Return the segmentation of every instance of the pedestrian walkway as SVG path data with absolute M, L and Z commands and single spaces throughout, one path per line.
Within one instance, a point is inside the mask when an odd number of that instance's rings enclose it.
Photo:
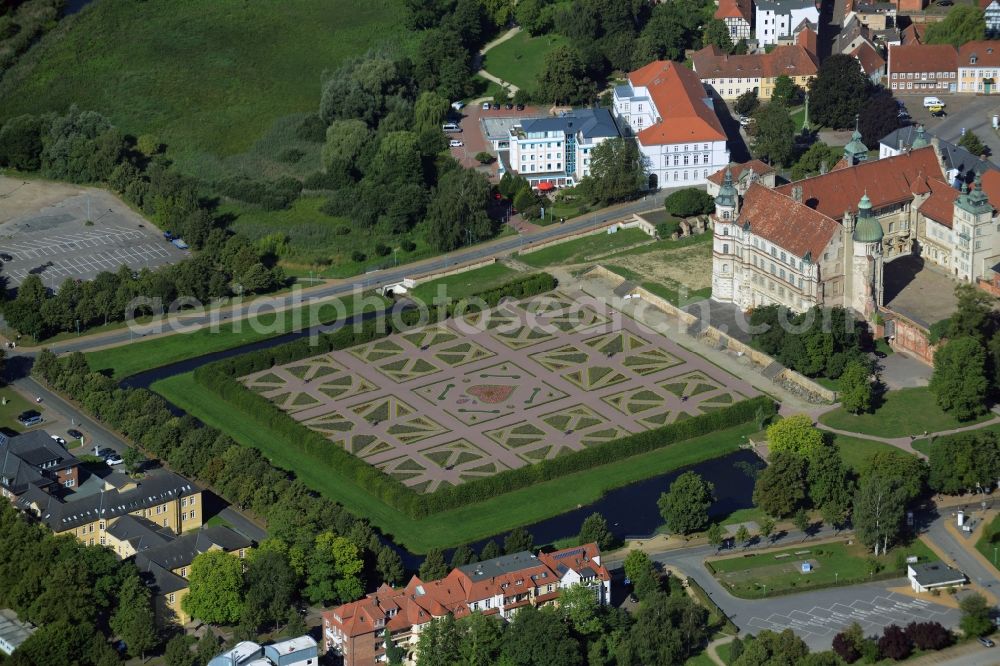
M 515 26 L 500 36 L 485 45 L 476 56 L 475 64 L 478 69 L 477 75 L 508 89 L 510 95 L 518 92 L 519 87 L 510 82 L 506 82 L 485 70 L 481 68 L 484 55 L 490 50 L 500 44 L 516 36 L 521 30 L 521 26 Z M 491 100 L 491 98 L 483 97 L 472 101 L 473 105 Z

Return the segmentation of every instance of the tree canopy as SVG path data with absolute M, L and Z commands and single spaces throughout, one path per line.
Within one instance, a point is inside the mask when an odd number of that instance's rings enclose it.
M 950 44 L 957 48 L 968 42 L 984 40 L 986 28 L 983 10 L 974 5 L 959 5 L 952 7 L 943 21 L 929 24 L 924 36 L 923 43 L 930 44 Z
M 660 496 L 657 504 L 670 532 L 687 534 L 704 529 L 709 525 L 708 510 L 715 501 L 713 484 L 706 481 L 694 472 L 689 471 L 680 475 L 670 486 L 668 491 Z
M 986 350 L 978 340 L 972 337 L 959 337 L 947 341 L 935 351 L 934 370 L 929 386 L 931 391 L 935 394 L 937 403 L 941 408 L 963 421 L 972 419 L 986 412 L 986 403 L 989 387 Z
M 754 156 L 767 161 L 773 165 L 779 166 L 788 164 L 793 153 L 795 126 L 788 113 L 787 108 L 779 104 L 767 104 L 759 106 L 753 114 L 753 134 L 751 142 L 751 150 Z
M 798 414 L 780 420 L 767 428 L 767 439 L 770 452 L 787 452 L 802 456 L 812 455 L 824 446 L 824 437 L 822 432 L 813 426 L 812 418 L 805 414 Z
M 190 615 L 210 624 L 234 624 L 239 621 L 243 605 L 242 598 L 243 583 L 242 560 L 221 550 L 212 550 L 200 554 L 193 559 L 189 577 L 189 592 L 181 600 L 182 609 Z
M 857 117 L 869 94 L 870 82 L 851 55 L 835 54 L 823 61 L 816 76 L 809 83 L 810 116 L 813 121 L 821 125 L 838 129 L 853 128 Z
M 579 191 L 592 201 L 605 205 L 632 199 L 647 185 L 647 168 L 646 161 L 634 140 L 629 138 L 619 137 L 605 140 L 598 144 L 591 152 L 591 165 L 590 174 L 584 178 L 578 187 Z

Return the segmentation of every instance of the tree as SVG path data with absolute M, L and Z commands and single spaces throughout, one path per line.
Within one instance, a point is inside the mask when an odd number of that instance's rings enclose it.
M 202 666 L 204 666 L 219 653 L 219 640 L 213 632 L 210 627 L 206 627 L 206 630 L 196 645 L 196 662 Z
M 878 640 L 879 653 L 884 656 L 895 661 L 900 661 L 908 658 L 912 653 L 913 647 L 911 642 L 902 628 L 894 624 L 886 626 L 883 630 L 883 634 Z
M 833 651 L 848 664 L 852 664 L 861 658 L 863 645 L 865 641 L 863 630 L 858 622 L 854 622 L 846 629 L 836 634 L 832 642 Z
M 758 475 L 754 488 L 753 497 L 754 504 L 762 509 L 769 515 L 781 517 L 792 515 L 806 498 L 806 463 L 804 458 L 788 452 L 779 452 L 771 455 L 769 466 Z
M 879 88 L 877 92 L 871 95 L 862 105 L 859 112 L 859 130 L 862 135 L 862 140 L 866 146 L 875 146 L 879 145 L 880 140 L 901 126 L 896 98 L 883 88 Z
M 785 106 L 789 106 L 798 100 L 801 90 L 788 75 L 782 74 L 775 79 L 774 87 L 771 98 L 771 102 Z
M 448 573 L 448 568 L 445 562 L 441 549 L 432 549 L 427 554 L 418 571 L 418 575 L 422 580 L 427 581 L 437 580 L 445 577 Z
M 599 513 L 593 513 L 585 519 L 581 526 L 578 541 L 580 545 L 593 542 L 597 544 L 602 551 L 608 550 L 614 541 L 614 536 L 609 529 L 606 519 Z
M 867 466 L 862 471 L 862 478 L 873 478 L 885 486 L 900 489 L 907 504 L 915 500 L 925 491 L 928 474 L 927 464 L 917 457 L 898 450 L 885 450 L 878 452 L 871 457 Z
M 745 549 L 751 537 L 751 534 L 746 524 L 740 524 L 740 525 L 735 534 L 735 541 L 742 544 Z
M 223 551 L 207 551 L 196 556 L 192 563 L 189 578 L 189 592 L 181 600 L 182 609 L 190 615 L 210 624 L 234 624 L 239 620 L 242 607 L 242 560 Z
M 949 319 L 943 320 L 946 324 L 945 334 L 947 338 L 972 337 L 984 343 L 993 336 L 999 326 L 993 307 L 997 299 L 970 284 L 960 284 L 955 287 L 955 295 L 957 302 L 955 311 Z
M 45 129 L 43 119 L 29 115 L 22 115 L 10 119 L 0 129 L 0 166 L 6 166 L 25 171 L 37 171 L 41 165 L 41 155 L 43 147 L 42 136 Z
M 770 539 L 774 531 L 776 524 L 774 519 L 769 516 L 765 516 L 762 520 L 759 528 L 761 536 L 766 539 Z
M 734 110 L 742 116 L 750 117 L 756 111 L 759 106 L 759 101 L 756 89 L 752 89 L 740 95 L 734 103 Z
M 417 649 L 419 657 L 417 666 L 451 666 L 460 661 L 460 648 L 461 636 L 453 615 L 447 614 L 440 618 L 433 619 L 421 629 Z
M 377 558 L 376 567 L 380 577 L 383 581 L 391 585 L 402 583 L 404 572 L 402 561 L 398 553 L 389 546 L 385 545 L 379 549 Z
M 855 532 L 860 542 L 873 550 L 875 555 L 884 554 L 888 551 L 889 545 L 897 540 L 902 529 L 906 502 L 905 494 L 902 489 L 875 477 L 862 478 L 862 480 L 856 495 L 853 513 Z
M 298 577 L 291 566 L 286 553 L 275 549 L 259 549 L 251 552 L 245 575 L 245 602 L 247 610 L 246 619 L 257 628 L 266 622 L 272 622 L 277 627 L 278 623 L 286 617 L 293 601 L 298 584 Z
M 593 588 L 581 583 L 577 583 L 561 590 L 559 597 L 559 608 L 577 633 L 586 636 L 598 634 L 602 630 L 601 622 L 598 616 L 599 606 L 596 595 Z
M 312 603 L 327 603 L 337 599 L 343 603 L 354 600 L 363 595 L 364 587 L 361 577 L 364 566 L 358 547 L 347 537 L 337 536 L 330 532 L 323 532 L 315 538 L 312 550 L 308 556 L 305 595 Z
M 148 587 L 142 582 L 134 568 L 130 567 L 119 591 L 119 605 L 111 619 L 110 624 L 115 634 L 125 642 L 131 656 L 145 659 L 145 654 L 159 644 L 159 637 L 156 625 Z
M 856 414 L 872 411 L 874 390 L 869 367 L 860 361 L 855 360 L 848 363 L 839 380 L 839 392 L 842 405 L 846 411 Z
M 957 48 L 966 43 L 985 39 L 986 28 L 983 10 L 973 5 L 959 5 L 952 8 L 943 21 L 935 23 L 929 25 L 924 37 L 923 44 L 950 44 Z
M 970 420 L 986 411 L 986 399 L 989 388 L 989 382 L 986 375 L 986 350 L 979 341 L 971 337 L 949 339 L 935 352 L 934 369 L 929 388 L 935 394 L 938 405 L 959 420 Z
M 129 474 L 136 474 L 141 468 L 146 461 L 145 456 L 136 448 L 131 446 L 126 448 L 122 456 L 124 463 Z
M 863 104 L 868 97 L 870 82 L 853 57 L 845 54 L 835 54 L 823 61 L 815 78 L 809 82 L 810 115 L 815 122 L 821 125 L 838 129 L 848 128 L 853 126 Z
M 443 251 L 453 250 L 465 243 L 490 237 L 494 232 L 494 224 L 486 213 L 491 187 L 485 176 L 473 170 L 459 169 L 449 171 L 442 176 L 427 208 L 427 239 L 432 246 Z
M 797 664 L 804 663 L 809 654 L 809 647 L 790 628 L 778 633 L 768 630 L 763 630 L 756 635 L 745 640 L 743 650 L 740 656 L 732 662 L 733 666 L 758 666 L 784 664 Z
M 483 547 L 480 552 L 480 560 L 483 561 L 493 559 L 502 555 L 501 547 L 491 538 Z
M 632 583 L 635 595 L 642 601 L 660 590 L 660 581 L 656 571 L 647 554 L 638 550 L 632 550 L 626 557 L 623 566 L 626 576 Z
M 984 488 L 991 488 L 996 479 L 1000 478 L 1000 441 L 994 432 L 985 431 L 961 433 L 936 439 L 929 454 L 929 485 L 935 491 L 947 494 L 959 494 Z
M 793 516 L 793 524 L 801 532 L 805 533 L 811 523 L 809 515 L 804 508 L 799 508 Z
M 450 108 L 448 99 L 434 92 L 424 90 L 415 101 L 413 114 L 415 131 L 419 134 L 426 131 L 433 131 L 440 132 L 440 127 L 447 117 Z
M 579 646 L 576 640 L 570 635 L 569 628 L 556 609 L 549 607 L 537 609 L 530 605 L 519 610 L 513 617 L 504 634 L 502 641 L 502 658 L 514 664 L 521 664 L 525 666 L 575 666 L 580 663 Z
M 517 527 L 507 534 L 504 540 L 504 550 L 505 554 L 511 554 L 524 551 L 530 552 L 534 550 L 533 536 L 523 527 Z
M 768 161 L 774 165 L 786 165 L 790 160 L 794 146 L 794 134 L 796 129 L 785 107 L 777 104 L 768 104 L 760 107 L 753 114 L 754 125 L 751 149 L 754 156 Z
M 689 217 L 697 215 L 711 214 L 714 210 L 714 198 L 703 190 L 692 188 L 686 188 L 673 192 L 664 199 L 664 205 L 667 212 L 678 217 Z
M 709 523 L 708 510 L 715 501 L 713 484 L 705 481 L 696 473 L 690 471 L 682 474 L 671 484 L 668 492 L 662 493 L 658 501 L 659 510 L 670 531 L 674 533 L 687 534 L 704 529 Z
M 810 458 L 807 473 L 808 495 L 814 507 L 818 507 L 825 523 L 838 528 L 846 524 L 849 518 L 854 494 L 854 482 L 850 470 L 844 463 L 838 450 L 830 445 Z
M 906 634 L 918 650 L 940 650 L 952 644 L 953 640 L 952 633 L 938 622 L 911 622 L 906 628 Z
M 723 529 L 718 523 L 712 523 L 707 530 L 706 534 L 709 544 L 713 546 L 718 550 L 722 543 L 724 538 Z
M 842 156 L 843 152 L 842 148 L 829 146 L 821 141 L 817 141 L 810 146 L 798 159 L 793 165 L 791 173 L 793 181 L 802 179 L 820 173 L 823 169 L 830 170 L 839 160 Z
M 634 623 L 615 651 L 616 664 L 683 664 L 695 651 L 699 651 L 707 636 L 708 619 L 706 610 L 684 596 L 673 597 L 661 592 L 652 595 L 640 605 Z
M 517 23 L 532 36 L 537 36 L 549 32 L 553 25 L 554 16 L 553 7 L 548 0 L 520 0 L 516 5 L 515 12 Z
M 405 649 L 393 641 L 391 630 L 387 626 L 384 635 L 386 661 L 391 666 L 402 666 L 406 653 Z
M 475 612 L 458 623 L 458 629 L 461 635 L 459 648 L 463 664 L 470 666 L 490 666 L 497 663 L 501 647 L 503 628 L 502 621 L 496 616 L 487 616 L 479 612 Z
M 183 633 L 178 633 L 168 641 L 165 648 L 164 657 L 167 666 L 196 666 L 196 657 L 191 649 L 197 641 L 194 637 Z
M 560 45 L 548 52 L 545 57 L 542 70 L 538 77 L 537 93 L 539 97 L 556 105 L 581 105 L 589 103 L 595 94 L 595 87 L 587 75 L 586 69 L 578 51 L 569 45 Z
M 994 628 L 990 615 L 990 605 L 982 594 L 975 592 L 962 598 L 958 605 L 961 611 L 960 627 L 966 636 L 980 636 L 990 633 Z
M 453 569 L 463 566 L 475 561 L 476 555 L 469 546 L 464 544 L 456 548 L 453 552 L 450 562 L 450 568 Z
M 630 138 L 618 137 L 602 141 L 591 151 L 591 172 L 581 182 L 577 189 L 594 202 L 599 202 L 605 205 L 634 198 L 648 182 L 645 159 L 639 150 L 636 142 Z
M 810 456 L 824 447 L 823 433 L 813 426 L 812 418 L 805 414 L 797 414 L 781 420 L 767 428 L 767 437 L 769 452 L 786 452 L 801 456 Z
M 707 23 L 702 40 L 704 46 L 714 45 L 722 51 L 726 53 L 732 53 L 734 48 L 728 27 L 725 22 L 719 19 L 712 19 Z
M 676 0 L 670 3 L 664 3 L 654 6 L 649 19 L 635 45 L 635 60 L 644 64 L 652 60 L 673 60 L 679 62 L 683 61 L 685 49 L 701 49 L 702 27 L 706 18 L 704 4 L 698 0 Z
M 623 567 L 626 577 L 634 581 L 644 573 L 652 569 L 652 563 L 648 555 L 643 551 L 635 549 L 629 551 L 623 563 Z
M 989 154 L 988 148 L 984 145 L 978 136 L 970 130 L 966 130 L 959 140 L 958 145 L 964 148 L 974 155 L 979 156 Z

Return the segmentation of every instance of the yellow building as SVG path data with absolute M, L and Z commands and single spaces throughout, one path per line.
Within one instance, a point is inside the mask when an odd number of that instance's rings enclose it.
M 708 46 L 693 54 L 692 59 L 693 68 L 703 83 L 709 86 L 724 100 L 733 100 L 750 91 L 755 91 L 760 99 L 770 99 L 777 78 L 785 74 L 798 86 L 805 88 L 818 71 L 818 65 L 815 57 L 806 46 L 798 43 L 793 45 L 779 46 L 765 54 L 727 55 L 714 46 Z M 802 43 L 808 40 L 800 39 Z

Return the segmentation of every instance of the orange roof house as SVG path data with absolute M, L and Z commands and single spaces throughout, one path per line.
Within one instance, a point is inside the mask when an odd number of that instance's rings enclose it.
M 727 138 L 714 109 L 704 102 L 707 96 L 704 88 L 695 73 L 689 69 L 671 61 L 655 61 L 629 74 L 629 82 L 635 87 L 643 87 L 647 89 L 661 121 L 644 129 L 636 135 L 641 145 L 656 145 L 682 143 L 692 141 L 723 141 Z

